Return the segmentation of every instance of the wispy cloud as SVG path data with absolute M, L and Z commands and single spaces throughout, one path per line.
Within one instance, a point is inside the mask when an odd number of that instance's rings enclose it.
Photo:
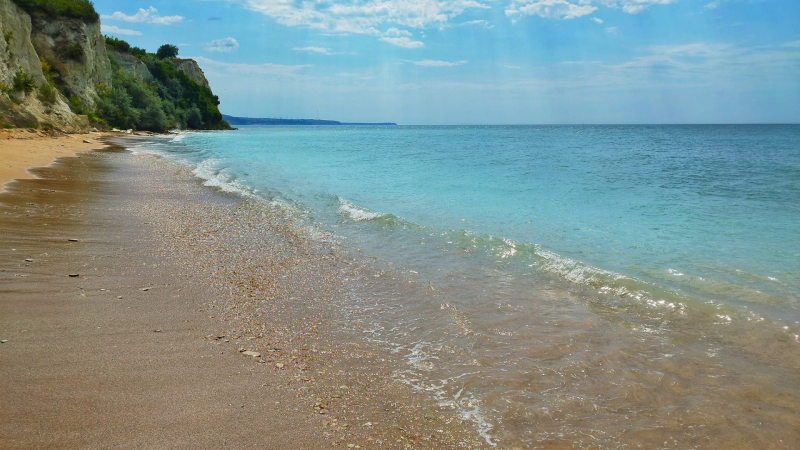
M 423 42 L 410 40 L 408 35 L 390 35 L 380 31 L 388 26 L 390 30 L 404 28 L 421 29 L 433 27 L 440 28 L 469 9 L 490 9 L 488 5 L 478 0 L 373 0 L 362 2 L 336 3 L 331 0 L 321 0 L 314 2 L 298 2 L 291 0 L 229 0 L 243 5 L 247 9 L 261 13 L 286 26 L 310 28 L 330 32 L 374 35 L 384 42 L 406 48 L 418 48 L 424 46 Z
M 529 16 L 536 15 L 543 18 L 554 19 L 571 19 L 593 13 L 598 8 L 587 5 L 578 5 L 570 3 L 564 0 L 539 0 L 531 2 L 524 1 L 518 2 L 515 0 L 508 9 L 505 10 L 505 15 L 510 16 L 520 14 Z
M 420 41 L 416 41 L 412 40 L 409 37 L 404 36 L 400 37 L 383 37 L 378 40 L 400 47 L 411 49 L 423 47 L 424 43 Z
M 608 27 L 605 29 L 606 33 L 612 34 L 616 34 L 618 30 L 618 28 L 613 26 L 612 27 Z
M 118 11 L 110 15 L 101 15 L 102 20 L 116 20 L 137 23 L 150 23 L 164 25 L 169 25 L 183 21 L 183 17 L 179 15 L 169 16 L 160 16 L 157 9 L 151 6 L 147 9 L 140 8 L 134 15 L 128 15 Z
M 116 26 L 102 24 L 101 29 L 102 33 L 107 34 L 117 35 L 136 36 L 140 36 L 143 34 L 139 31 L 128 29 L 123 29 Z
M 591 20 L 599 24 L 603 24 L 604 22 L 603 20 L 596 17 L 593 17 Z
M 459 27 L 474 26 L 478 26 L 483 27 L 489 29 L 493 29 L 495 25 L 491 25 L 487 20 L 472 20 L 470 21 L 463 22 L 450 25 L 450 27 Z
M 305 47 L 296 47 L 292 50 L 298 51 L 328 55 L 332 55 L 333 54 L 330 49 L 324 47 L 309 46 Z
M 418 66 L 427 67 L 449 67 L 460 66 L 465 64 L 469 61 L 462 60 L 453 62 L 436 60 L 424 60 L 417 60 L 419 61 L 406 60 L 404 61 Z
M 208 51 L 213 52 L 229 53 L 235 51 L 239 49 L 239 44 L 237 40 L 231 37 L 222 39 L 216 40 L 204 44 L 204 49 Z
M 196 60 L 207 71 L 219 75 L 250 77 L 255 76 L 266 78 L 273 78 L 280 79 L 289 78 L 296 79 L 305 77 L 296 73 L 301 70 L 312 66 L 309 65 L 285 65 L 268 63 L 260 64 L 252 64 L 230 63 L 223 62 L 200 56 L 191 58 Z
M 512 0 L 505 10 L 506 16 L 537 16 L 548 19 L 573 19 L 591 14 L 599 8 L 592 4 L 597 4 L 612 8 L 619 8 L 630 14 L 637 14 L 652 5 L 673 3 L 678 0 L 574 0 L 570 1 L 564 0 Z M 597 24 L 603 24 L 602 19 L 592 18 Z

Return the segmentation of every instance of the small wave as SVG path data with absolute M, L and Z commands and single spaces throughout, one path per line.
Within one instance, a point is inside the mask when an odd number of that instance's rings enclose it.
M 349 201 L 339 198 L 339 213 L 357 222 L 368 221 L 384 217 L 387 215 L 379 212 L 373 212 L 357 206 Z
M 217 165 L 221 162 L 216 159 L 208 159 L 199 163 L 192 172 L 196 176 L 201 179 L 205 180 L 203 186 L 215 187 L 225 192 L 238 194 L 244 197 L 260 199 L 256 195 L 256 190 L 243 185 L 234 177 L 226 173 L 224 169 L 218 169 Z

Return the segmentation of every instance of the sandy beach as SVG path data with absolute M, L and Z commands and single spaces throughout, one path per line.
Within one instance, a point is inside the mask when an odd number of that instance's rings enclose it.
M 392 377 L 388 354 L 357 339 L 340 328 L 343 312 L 333 306 L 342 289 L 346 264 L 334 249 L 310 240 L 287 225 L 279 210 L 200 186 L 191 173 L 151 155 L 133 154 L 118 146 L 61 158 L 51 165 L 26 171 L 25 167 L 48 164 L 54 156 L 71 155 L 100 145 L 81 142 L 92 137 L 50 138 L 0 140 L 3 162 L 2 178 L 28 178 L 7 183 L 0 197 L 0 442 L 1 448 L 236 448 L 477 448 L 486 444 L 470 426 Z
M 0 183 L 0 187 L 15 179 L 29 179 L 35 176 L 27 170 L 30 168 L 46 166 L 58 157 L 69 156 L 98 147 L 95 141 L 102 138 L 105 134 L 101 133 L 92 133 L 63 136 L 59 138 L 53 138 L 46 132 L 35 130 L 6 129 L 0 131 Z M 83 142 L 87 140 L 92 143 Z

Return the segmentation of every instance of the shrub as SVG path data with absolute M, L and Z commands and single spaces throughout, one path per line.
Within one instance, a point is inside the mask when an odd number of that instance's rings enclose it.
M 18 92 L 22 92 L 26 94 L 30 93 L 34 90 L 36 86 L 35 81 L 20 68 L 16 73 L 13 83 L 13 90 Z
M 116 51 L 122 53 L 128 53 L 140 58 L 144 58 L 147 54 L 146 50 L 138 47 L 132 46 L 127 42 L 121 39 L 116 38 L 108 36 L 105 36 L 106 45 L 107 49 Z
M 84 58 L 84 52 L 82 47 L 78 44 L 70 44 L 63 47 L 61 53 L 62 59 L 67 60 L 72 60 L 82 62 Z
M 42 84 L 39 90 L 39 98 L 41 102 L 47 105 L 51 105 L 56 102 L 57 96 L 57 91 L 53 85 L 48 82 Z
M 131 48 L 130 44 L 125 41 L 121 39 L 115 38 L 116 37 L 105 36 L 106 48 L 110 50 L 114 50 L 121 53 L 130 53 Z
M 94 8 L 93 3 L 89 0 L 11 0 L 18 6 L 32 16 L 44 16 L 52 18 L 62 17 L 77 18 L 92 23 L 98 22 L 100 18 Z
M 10 31 L 6 31 L 3 36 L 6 43 L 8 45 L 10 44 L 14 37 L 14 36 L 13 32 L 9 30 Z

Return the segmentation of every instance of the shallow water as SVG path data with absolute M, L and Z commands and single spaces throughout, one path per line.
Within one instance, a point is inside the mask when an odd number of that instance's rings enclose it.
M 188 161 L 206 184 L 258 199 L 281 202 L 294 211 L 301 226 L 325 231 L 354 258 L 346 310 L 358 310 L 343 325 L 392 350 L 399 358 L 397 377 L 473 420 L 490 443 L 505 446 L 575 445 L 608 448 L 796 448 L 800 443 L 800 241 L 800 126 L 558 126 L 552 127 L 251 127 L 235 132 L 186 134 L 140 148 Z

